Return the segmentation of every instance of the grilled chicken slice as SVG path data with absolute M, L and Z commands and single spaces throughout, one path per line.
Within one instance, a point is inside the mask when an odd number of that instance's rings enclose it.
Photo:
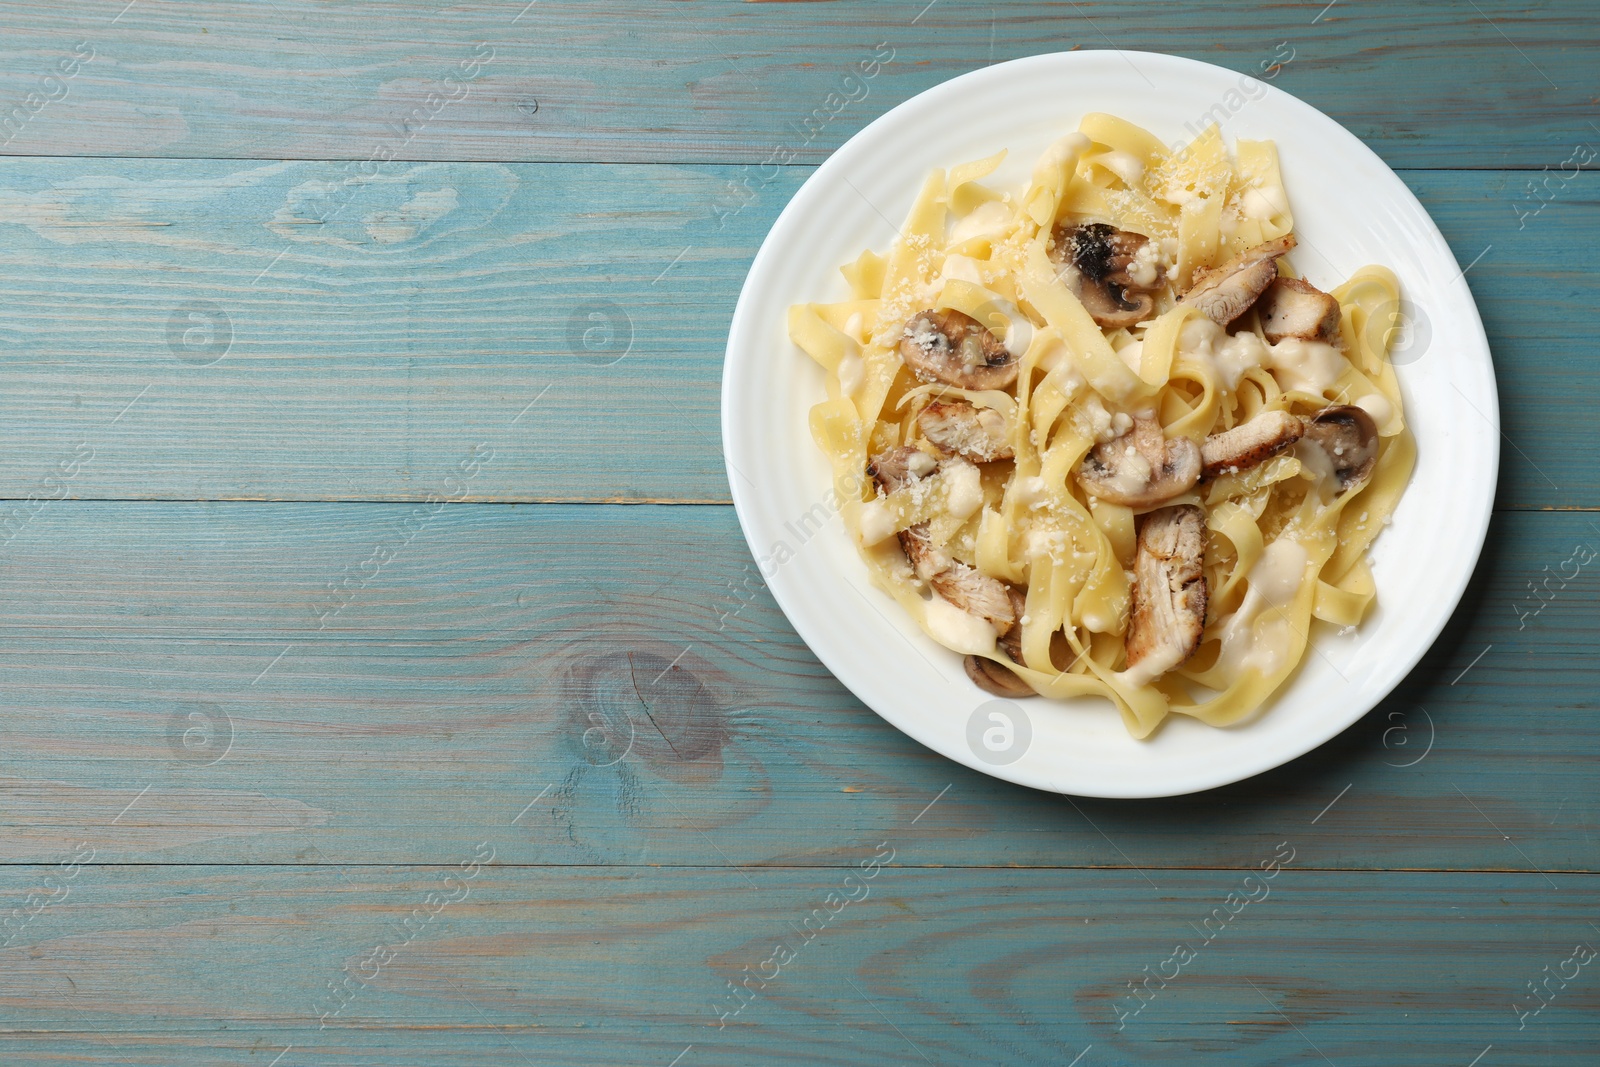
M 899 533 L 900 542 L 919 579 L 929 582 L 934 591 L 963 611 L 985 619 L 994 626 L 998 635 L 1003 636 L 1011 630 L 1020 616 L 1010 586 L 952 558 L 930 540 L 926 524 L 917 524 Z M 929 455 L 912 446 L 903 446 L 872 457 L 867 470 L 885 492 L 892 492 L 931 476 L 939 470 L 939 464 Z
M 919 524 L 899 533 L 900 543 L 920 579 L 928 582 L 935 593 L 962 611 L 991 623 L 1000 645 L 1015 662 L 1021 662 L 1020 623 L 1026 599 L 1022 591 L 949 556 L 929 539 L 926 524 Z M 931 456 L 911 446 L 903 446 L 872 457 L 867 470 L 885 492 L 892 492 L 935 474 L 940 466 Z M 968 655 L 966 669 L 969 676 L 987 691 L 1007 696 L 1031 695 L 1031 688 L 1001 663 L 986 660 L 976 669 L 972 662 L 982 658 Z
M 885 493 L 890 493 L 934 475 L 939 467 L 934 457 L 914 447 L 903 446 L 877 455 L 869 461 L 868 472 Z M 898 538 L 902 548 L 920 580 L 927 581 L 951 565 L 951 558 L 931 541 L 926 523 L 919 523 L 899 532 Z
M 935 401 L 918 414 L 917 421 L 924 436 L 939 449 L 948 454 L 957 454 L 973 462 L 984 462 L 1012 458 L 1013 450 L 1008 438 L 1007 420 L 1001 412 L 991 408 L 981 408 L 965 400 Z
M 1200 644 L 1209 594 L 1202 567 L 1205 545 L 1205 516 L 1202 509 L 1191 504 L 1163 508 L 1143 516 L 1139 523 L 1125 674 L 1138 685 L 1146 684 L 1187 660 Z
M 984 326 L 962 312 L 946 309 L 919 312 L 907 322 L 899 348 L 902 360 L 922 381 L 937 381 L 971 390 L 1006 389 L 1016 380 L 1019 363 L 1002 341 Z
M 1304 436 L 1324 453 L 1337 487 L 1334 496 L 1363 487 L 1373 474 L 1377 460 L 1379 439 L 1377 428 L 1372 416 L 1362 408 L 1351 405 L 1339 405 L 1326 408 L 1306 420 Z
M 1274 410 L 1263 412 L 1245 423 L 1226 431 L 1208 436 L 1201 447 L 1202 479 L 1206 480 L 1251 468 L 1292 447 L 1303 435 L 1306 426 L 1301 419 L 1287 412 Z
M 937 458 L 912 446 L 902 446 L 873 456 L 868 467 L 868 472 L 886 493 L 891 493 L 915 482 L 931 476 L 939 470 Z
M 1012 613 L 1017 622 L 1012 628 L 1002 634 L 999 645 L 1015 663 L 1022 664 L 1021 621 L 1025 613 L 1026 601 L 1025 589 L 1007 585 L 1012 607 Z
M 1256 305 L 1262 328 L 1267 341 L 1274 344 L 1291 337 L 1338 346 L 1340 342 L 1341 307 L 1334 297 L 1301 280 L 1283 277 L 1273 279 Z
M 1291 233 L 1280 238 L 1254 246 L 1217 267 L 1197 272 L 1190 287 L 1179 300 L 1179 305 L 1193 305 L 1218 324 L 1226 326 L 1246 311 L 1277 277 L 1277 259 L 1294 248 L 1297 242 Z
M 1048 252 L 1061 269 L 1060 274 L 1098 325 L 1104 329 L 1128 328 L 1155 315 L 1155 294 L 1164 284 L 1164 276 L 1158 268 L 1139 265 L 1140 254 L 1149 242 L 1149 238 L 1102 223 L 1087 223 L 1073 226 L 1059 225 L 1053 233 Z
M 1202 467 L 1200 450 L 1190 439 L 1181 437 L 1168 440 L 1153 413 L 1146 412 L 1134 416 L 1132 430 L 1111 441 L 1099 445 L 1086 456 L 1075 475 L 1087 493 L 1102 501 L 1137 508 L 1152 507 L 1193 487 L 1199 479 Z
M 927 580 L 934 591 L 968 614 L 983 618 L 994 626 L 998 636 L 1009 632 L 1017 622 L 1010 594 L 1010 588 L 1006 583 L 983 574 L 974 568 L 960 561 L 952 561 L 948 567 Z

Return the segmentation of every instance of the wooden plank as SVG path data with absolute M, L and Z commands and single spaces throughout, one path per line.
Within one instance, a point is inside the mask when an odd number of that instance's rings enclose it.
M 1242 9 L 1219 0 L 1160 6 L 1133 2 L 897 5 L 700 2 L 676 7 L 671 18 L 645 16 L 623 0 L 435 5 L 403 0 L 343 8 L 306 0 L 242 3 L 94 0 L 65 9 L 6 2 L 0 100 L 25 108 L 2 151 L 21 154 L 261 158 L 368 158 L 380 149 L 407 159 L 766 162 L 780 147 L 815 163 L 871 119 L 929 86 L 997 61 L 1058 50 L 1119 48 L 1184 54 L 1257 76 L 1287 59 L 1274 82 L 1339 118 L 1396 165 L 1469 168 L 1554 166 L 1590 134 L 1589 59 L 1600 40 L 1584 7 L 1467 0 L 1416 6 L 1346 0 L 1330 10 L 1315 2 Z M 44 82 L 77 44 L 92 58 L 64 82 Z M 1195 101 L 1196 117 L 1218 102 Z
M 341 164 L 14 159 L 0 169 L 0 357 L 4 368 L 0 446 L 0 498 L 424 499 L 430 490 L 481 501 L 620 500 L 726 501 L 728 491 L 717 438 L 718 383 L 727 323 L 750 257 L 806 169 L 786 167 L 747 209 L 719 222 L 712 210 L 736 170 L 711 167 L 432 164 L 405 168 L 378 185 L 345 185 Z M 1600 177 L 1585 173 L 1537 215 L 1516 216 L 1526 179 L 1518 174 L 1409 172 L 1407 177 L 1443 227 L 1479 296 L 1500 370 L 1507 439 L 1500 497 L 1502 507 L 1600 507 L 1600 467 L 1593 463 L 1586 421 L 1600 400 L 1586 339 L 1600 332 L 1600 281 L 1588 265 L 1600 218 Z M 483 444 L 494 459 L 447 490 L 445 478 Z M 1450 353 L 1423 349 L 1421 359 L 1449 359 Z
M 412 168 L 377 186 L 344 185 L 341 164 L 203 162 L 12 162 L 0 201 L 10 205 L 0 339 L 7 374 L 0 496 L 28 496 L 68 456 L 93 453 L 65 482 L 74 497 L 406 497 L 461 492 L 463 499 L 727 499 L 715 423 L 721 347 L 743 269 L 777 206 L 745 214 L 721 233 L 708 205 L 727 173 L 661 167 L 433 165 Z M 478 475 L 446 488 L 445 479 L 480 444 L 494 453 Z M 802 175 L 789 170 L 770 195 L 792 191 Z
M 0 862 L 39 862 L 84 840 L 114 862 L 440 862 L 461 841 L 493 836 L 506 863 L 830 865 L 895 832 L 907 862 L 955 866 L 1244 867 L 1291 831 L 1306 843 L 1301 866 L 1596 871 L 1597 779 L 1595 567 L 1574 546 L 1600 552 L 1600 527 L 1581 512 L 1500 515 L 1480 572 L 1456 621 L 1398 692 L 1343 737 L 1285 768 L 1203 796 L 1133 803 L 1068 800 L 991 780 L 919 747 L 862 707 L 812 658 L 769 599 L 727 507 L 494 506 L 296 505 L 57 502 L 44 510 L 4 548 L 0 666 L 6 679 L 5 760 L 0 777 Z
M 1150 884 L 1133 872 L 910 869 L 900 866 L 900 835 L 867 846 L 842 869 L 739 871 L 472 866 L 498 845 L 461 835 L 443 867 L 327 869 L 81 866 L 72 878 L 50 866 L 0 869 L 0 899 L 24 901 L 31 890 L 63 898 L 36 915 L 0 957 L 0 996 L 7 1008 L 0 1055 L 17 1066 L 115 1058 L 121 1064 L 617 1064 L 680 1064 L 1067 1063 L 1092 1045 L 1086 1064 L 1149 1064 L 1181 1053 L 1184 1064 L 1333 1062 L 1342 1065 L 1465 1064 L 1492 1043 L 1500 1062 L 1592 1063 L 1600 996 L 1589 972 L 1550 981 L 1545 1010 L 1521 1020 L 1514 1005 L 1534 1004 L 1524 984 L 1573 971 L 1574 944 L 1596 944 L 1592 876 L 1301 872 L 1299 835 L 1291 832 L 1241 871 L 1166 871 Z M 1183 967 L 1171 962 L 1179 944 L 1193 955 Z M 1151 974 L 1144 1002 L 1129 987 Z

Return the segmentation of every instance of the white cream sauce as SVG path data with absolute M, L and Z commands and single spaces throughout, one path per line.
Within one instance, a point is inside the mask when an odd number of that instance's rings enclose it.
M 1113 416 L 1106 408 L 1098 395 L 1089 395 L 1083 405 L 1083 410 L 1089 419 L 1091 432 L 1098 442 L 1103 443 L 1115 439 L 1119 434 L 1114 428 Z
M 1047 501 L 1047 486 L 1042 477 L 1036 476 L 1028 476 L 1017 479 L 1013 484 L 1012 490 L 1019 505 L 1028 508 L 1042 507 Z
M 1083 626 L 1090 631 L 1098 633 L 1108 633 L 1113 631 L 1118 625 L 1121 620 L 1115 613 L 1111 612 L 1100 603 L 1091 603 L 1085 607 L 1082 616 Z
M 857 523 L 862 544 L 869 547 L 885 540 L 896 533 L 896 522 L 894 512 L 882 497 L 864 502 L 859 509 L 857 516 Z
M 1031 559 L 1049 558 L 1059 563 L 1064 557 L 1067 547 L 1067 538 L 1063 531 L 1046 527 L 1039 527 L 1029 530 L 1023 539 L 1023 551 Z
M 1175 645 L 1163 645 L 1132 666 L 1114 675 L 1120 682 L 1131 687 L 1140 688 L 1147 686 L 1157 678 L 1179 665 L 1183 658 L 1183 650 Z
M 1288 206 L 1285 192 L 1281 186 L 1274 185 L 1269 187 L 1250 186 L 1245 191 L 1240 201 L 1240 210 L 1245 217 L 1257 220 L 1269 220 L 1275 216 L 1287 214 Z
M 1381 428 L 1385 427 L 1393 416 L 1394 412 L 1393 407 L 1387 398 L 1377 393 L 1363 395 L 1355 401 L 1355 406 L 1362 408 L 1373 418 L 1375 424 Z
M 1235 390 L 1246 371 L 1255 368 L 1265 368 L 1271 371 L 1281 389 L 1320 395 L 1335 387 L 1349 365 L 1337 348 L 1321 342 L 1288 337 L 1274 345 L 1269 345 L 1253 332 L 1245 331 L 1230 335 L 1218 324 L 1200 315 L 1185 322 L 1179 337 L 1177 354 L 1206 366 L 1227 391 Z
M 1229 392 L 1235 390 L 1246 371 L 1263 366 L 1270 357 L 1269 347 L 1255 334 L 1247 331 L 1231 336 L 1220 325 L 1203 316 L 1195 316 L 1186 321 L 1179 335 L 1178 354 L 1207 367 L 1215 379 Z
M 936 595 L 924 602 L 924 623 L 929 634 L 942 645 L 962 654 L 985 654 L 993 652 L 996 642 L 996 631 L 986 620 L 963 611 L 942 597 Z
M 955 518 L 964 519 L 975 513 L 984 504 L 980 473 L 977 467 L 967 462 L 946 462 L 941 477 L 945 484 L 945 511 Z
M 1286 338 L 1270 348 L 1270 360 L 1267 365 L 1284 391 L 1296 390 L 1319 395 L 1334 387 L 1349 364 L 1336 348 L 1324 343 L 1293 338 Z
M 1026 353 L 1032 342 L 1034 331 L 1033 325 L 1027 318 L 1014 304 L 998 297 L 993 303 L 993 308 L 1006 318 L 1007 324 L 1002 341 L 1008 352 L 1015 358 L 1019 359 Z
M 1217 664 L 1229 675 L 1235 677 L 1251 667 L 1267 676 L 1282 668 L 1289 653 L 1292 634 L 1287 621 L 1282 615 L 1261 624 L 1261 615 L 1270 609 L 1287 608 L 1293 601 L 1300 587 L 1309 558 L 1304 546 L 1288 538 L 1279 538 L 1267 547 L 1248 573 L 1246 595 L 1239 608 L 1223 625 L 1221 653 Z
M 1147 240 L 1135 255 L 1127 270 L 1128 277 L 1138 286 L 1147 287 L 1154 286 L 1160 273 L 1160 249 L 1156 240 Z
M 1124 497 L 1136 496 L 1147 488 L 1151 480 L 1153 472 L 1150 462 L 1130 444 L 1126 446 L 1123 456 L 1119 457 L 1111 476 L 1106 480 L 1110 486 Z
M 841 359 L 837 369 L 837 373 L 841 391 L 847 396 L 853 396 L 860 388 L 864 379 L 865 368 L 864 361 L 858 350 L 847 352 Z

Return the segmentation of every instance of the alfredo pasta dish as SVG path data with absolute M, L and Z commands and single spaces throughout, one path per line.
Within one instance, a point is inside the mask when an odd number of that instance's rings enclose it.
M 1273 143 L 1239 141 L 1231 154 L 1214 127 L 1177 153 L 1144 130 L 1108 115 L 1091 115 L 1040 157 L 1025 188 L 1006 191 L 984 185 L 1005 154 L 930 174 L 889 251 L 866 251 L 843 269 L 852 299 L 790 309 L 791 338 L 826 370 L 827 400 L 811 410 L 812 434 L 830 461 L 841 512 L 877 586 L 895 598 L 933 640 L 965 657 L 966 674 L 981 688 L 1006 697 L 1100 695 L 1115 704 L 1133 736 L 1146 737 L 1174 711 L 1220 727 L 1252 716 L 1305 656 L 1312 620 L 1356 626 L 1376 595 L 1366 553 L 1404 491 L 1416 454 L 1387 348 L 1399 292 L 1390 270 L 1367 266 L 1329 293 L 1298 279 L 1287 258 L 1297 241 Z

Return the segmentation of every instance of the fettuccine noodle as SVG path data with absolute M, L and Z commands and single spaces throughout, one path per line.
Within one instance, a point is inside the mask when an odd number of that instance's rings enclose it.
M 1005 153 L 929 174 L 892 246 L 842 267 L 851 299 L 790 308 L 790 337 L 825 370 L 827 399 L 811 409 L 811 432 L 830 462 L 843 517 L 876 586 L 894 598 L 935 641 L 967 657 L 968 675 L 992 693 L 1109 699 L 1134 737 L 1147 737 L 1172 712 L 1224 727 L 1254 716 L 1305 656 L 1313 618 L 1345 628 L 1358 625 L 1376 597 L 1366 551 L 1399 501 L 1416 452 L 1387 350 L 1400 294 L 1393 272 L 1366 266 L 1329 294 L 1296 279 L 1284 255 L 1296 237 L 1273 143 L 1238 141 L 1231 153 L 1214 126 L 1177 153 L 1144 130 L 1109 115 L 1092 114 L 1040 157 L 1025 188 L 1007 191 L 983 185 Z

